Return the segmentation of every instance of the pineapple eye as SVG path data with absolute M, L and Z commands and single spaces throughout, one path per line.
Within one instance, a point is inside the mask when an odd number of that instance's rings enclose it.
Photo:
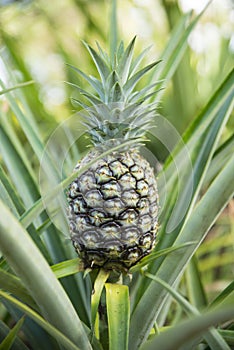
M 82 197 L 79 197 L 75 199 L 70 205 L 71 208 L 75 214 L 84 213 L 86 212 L 86 206 L 85 202 Z
M 91 249 L 95 247 L 95 245 L 96 247 L 99 239 L 100 239 L 98 235 L 97 231 L 86 231 L 82 236 L 82 240 L 83 244 L 85 244 L 89 250 L 90 249 Z
M 98 168 L 95 173 L 95 177 L 98 184 L 102 184 L 107 182 L 113 179 L 112 173 L 108 166 L 103 166 L 99 168 Z
M 130 155 L 128 154 L 130 153 L 126 153 L 125 156 L 120 158 L 119 160 L 125 165 L 129 168 L 135 165 L 134 161 Z
M 120 187 L 116 181 L 111 181 L 101 186 L 101 191 L 104 198 L 104 199 L 108 199 L 112 198 L 117 197 L 120 195 Z
M 150 208 L 149 205 L 149 200 L 146 198 L 142 198 L 138 201 L 137 206 L 137 208 L 142 215 L 149 213 Z
M 141 254 L 138 248 L 134 247 L 135 248 L 130 248 L 127 253 L 125 259 L 126 260 L 125 263 L 128 264 L 131 262 L 131 265 L 134 261 L 134 263 L 140 258 Z
M 154 203 L 151 203 L 150 207 L 150 211 L 151 215 L 157 218 L 159 207 L 158 209 L 158 205 L 157 202 L 152 202 Z
M 102 229 L 104 236 L 104 242 L 106 248 L 106 242 L 116 240 L 117 238 L 118 242 L 121 238 L 120 232 L 120 228 L 117 224 L 113 222 L 114 223 L 108 223 L 103 225 L 101 229 Z
M 131 173 L 137 180 L 141 180 L 144 179 L 144 173 L 143 169 L 138 166 L 136 164 L 134 165 L 130 168 Z
M 106 212 L 110 215 L 115 216 L 120 214 L 120 213 L 123 209 L 123 202 L 118 198 L 111 198 L 113 199 L 109 199 L 105 201 L 104 202 L 104 207 Z
M 114 177 L 118 179 L 124 174 L 127 172 L 128 172 L 128 168 L 119 161 L 115 161 L 113 162 L 109 165 L 109 166 L 112 172 Z
M 82 174 L 79 179 L 79 184 L 80 190 L 83 194 L 84 193 L 88 190 L 95 189 L 96 187 L 96 182 L 94 176 L 92 172 L 87 172 L 83 174 Z
M 149 188 L 147 182 L 143 180 L 139 180 L 141 181 L 137 181 L 137 192 L 140 193 L 141 196 L 147 196 L 148 194 Z
M 124 191 L 122 195 L 122 199 L 128 206 L 132 207 L 136 207 L 136 205 L 139 199 L 139 195 L 133 190 L 128 190 L 130 191 Z
M 145 231 L 150 231 L 151 227 L 152 220 L 150 216 L 151 215 L 144 215 L 139 218 L 138 223 L 144 230 Z
M 124 224 L 130 224 L 134 222 L 137 218 L 138 216 L 137 212 L 133 209 L 129 209 L 125 210 L 122 214 L 121 212 L 120 218 L 121 222 L 122 220 L 126 223 Z
M 74 233 L 76 229 L 76 224 L 72 221 L 70 221 L 69 226 L 70 231 L 72 236 L 74 236 Z
M 135 189 L 136 187 L 136 180 L 133 176 L 132 177 L 130 173 L 128 173 L 124 174 L 119 180 L 119 183 L 122 189 L 125 190 Z
M 122 240 L 124 244 L 128 244 L 129 246 L 133 246 L 137 243 L 140 233 L 139 233 L 137 228 L 129 228 L 125 230 L 124 231 L 122 234 Z
M 82 232 L 88 229 L 90 229 L 90 226 L 88 218 L 85 216 L 78 215 L 77 217 L 76 215 L 76 232 Z
M 79 191 L 79 188 L 77 183 L 75 182 L 74 181 L 70 187 L 69 191 L 70 197 L 74 198 L 78 195 Z
M 157 203 L 158 205 L 158 193 L 154 190 L 153 186 L 149 186 L 149 189 L 148 196 L 150 200 L 150 203 Z
M 112 258 L 110 259 L 115 259 L 119 256 L 121 251 L 121 247 L 119 243 L 120 242 L 110 242 L 106 244 L 105 248 L 108 252 L 108 255 Z
M 98 226 L 105 222 L 105 215 L 102 211 L 95 209 L 90 211 L 90 217 L 89 217 L 91 224 L 95 224 L 93 225 Z
M 145 236 L 141 238 L 140 241 L 141 249 L 142 247 L 143 251 L 146 251 L 150 249 L 152 245 L 152 237 L 150 233 L 149 233 L 145 235 L 143 235 Z
M 99 190 L 91 190 L 87 192 L 86 191 L 85 198 L 86 202 L 89 207 L 93 207 L 93 208 L 102 206 L 102 201 L 103 203 L 102 196 Z

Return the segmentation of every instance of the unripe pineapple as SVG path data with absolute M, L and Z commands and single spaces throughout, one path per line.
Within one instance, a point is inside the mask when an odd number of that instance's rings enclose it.
M 99 53 L 86 44 L 90 54 L 95 63 L 101 79 L 94 78 L 73 67 L 81 76 L 85 78 L 96 91 L 96 95 L 87 92 L 76 86 L 91 104 L 92 108 L 76 100 L 87 112 L 85 123 L 88 132 L 95 147 L 79 162 L 75 169 L 80 168 L 99 157 L 97 161 L 86 171 L 72 182 L 68 191 L 68 199 L 69 203 L 68 216 L 72 242 L 78 254 L 82 260 L 85 268 L 92 268 L 103 267 L 107 269 L 127 270 L 144 256 L 150 253 L 154 246 L 158 224 L 158 199 L 157 186 L 153 170 L 148 162 L 140 153 L 139 149 L 143 138 L 150 125 L 155 109 L 155 104 L 143 104 L 154 92 L 149 93 L 157 84 L 151 85 L 139 91 L 133 91 L 136 85 L 143 75 L 155 66 L 158 62 L 153 63 L 136 72 L 136 69 L 144 55 L 142 54 L 132 63 L 132 59 L 135 37 L 125 51 L 121 43 L 112 62 L 104 51 L 99 47 Z M 118 150 L 106 156 L 101 156 L 108 148 L 119 145 L 129 140 L 135 140 L 130 149 L 119 146 Z

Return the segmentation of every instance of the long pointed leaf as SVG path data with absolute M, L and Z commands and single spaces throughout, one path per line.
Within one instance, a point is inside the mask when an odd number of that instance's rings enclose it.
M 23 88 L 22 87 L 30 85 L 34 83 L 34 81 L 27 81 L 29 82 L 24 82 L 16 85 L 12 87 L 3 89 L 0 91 L 0 95 L 4 94 L 11 91 L 15 90 L 19 88 Z
M 26 303 L 35 309 L 39 308 L 38 307 L 35 302 L 29 294 L 27 290 L 23 285 L 19 278 L 10 273 L 0 269 L 0 288 L 14 295 L 18 298 L 25 303 Z
M 160 63 L 162 61 L 160 60 L 155 62 L 154 62 L 141 69 L 141 70 L 137 72 L 124 84 L 123 89 L 124 90 L 126 95 L 128 96 L 131 93 L 135 86 L 144 75 L 154 67 Z
M 181 306 L 188 315 L 193 316 L 197 316 L 201 315 L 200 313 L 195 306 L 191 304 L 171 286 L 156 276 L 149 274 L 146 271 L 146 276 L 150 278 L 154 281 L 162 285 L 173 297 Z M 204 338 L 205 338 L 211 350 L 215 350 L 219 349 L 226 350 L 230 350 L 229 346 L 227 344 L 215 328 L 211 328 L 208 332 L 204 334 Z
M 122 84 L 125 84 L 128 78 L 132 60 L 134 47 L 136 38 L 136 36 L 135 36 L 130 43 L 126 49 L 122 58 L 121 57 L 121 62 L 119 62 L 118 71 L 118 73 L 122 80 Z
M 2 215 L 2 219 L 0 223 L 0 232 L 1 244 L 0 248 L 11 266 L 21 278 L 23 282 L 27 287 L 40 308 L 45 317 L 49 320 L 73 341 L 83 349 L 90 349 L 90 345 L 81 323 L 71 303 L 63 289 L 40 252 L 26 232 L 1 201 L 0 208 Z M 32 282 L 33 275 L 33 284 Z
M 211 0 L 200 14 L 199 13 L 188 25 L 187 22 L 190 17 L 192 13 L 187 14 L 182 18 L 180 23 L 171 36 L 169 41 L 161 57 L 162 63 L 159 68 L 151 77 L 150 83 L 155 79 L 159 80 L 164 79 L 165 82 L 170 80 L 177 68 L 185 52 L 188 45 L 188 38 L 190 34 L 194 28 L 197 24 L 199 20 L 204 13 L 211 2 Z M 162 95 L 163 90 L 161 90 L 161 94 L 157 95 L 154 101 L 157 102 L 159 101 Z
M 101 296 L 102 291 L 107 280 L 109 276 L 109 272 L 104 270 L 105 269 L 100 269 L 99 273 L 96 279 L 94 284 L 94 288 L 92 296 L 91 305 L 91 314 L 92 326 L 94 329 L 95 321 L 97 316 L 98 308 Z
M 104 86 L 105 86 L 105 82 L 109 74 L 109 69 L 105 62 L 104 61 L 91 46 L 84 42 L 85 47 L 86 47 L 90 54 L 95 64 L 100 76 Z
M 23 342 L 19 337 L 16 337 L 16 338 L 13 345 L 11 349 L 14 350 L 29 350 L 29 349 Z M 3 340 L 7 335 L 10 331 L 10 329 L 4 322 L 0 320 L 0 339 Z
M 0 296 L 15 305 L 15 306 L 21 310 L 36 322 L 50 334 L 69 350 L 81 350 L 82 348 L 77 347 L 74 343 L 69 340 L 63 333 L 54 327 L 49 323 L 46 321 L 37 313 L 24 304 L 20 302 L 16 299 L 4 292 L 0 290 Z
M 128 349 L 129 320 L 130 308 L 129 304 L 129 300 L 128 287 L 123 285 L 117 284 L 105 283 L 106 291 L 106 295 L 107 311 L 108 319 L 109 341 L 109 350 Z
M 110 56 L 112 64 L 112 67 L 114 67 L 115 60 L 116 54 L 117 45 L 118 41 L 118 30 L 117 11 L 117 0 L 112 0 L 111 3 L 110 23 L 110 36 L 109 40 L 110 44 Z
M 219 310 L 213 311 L 203 315 L 197 317 L 192 320 L 183 323 L 170 329 L 170 330 L 164 332 L 151 341 L 148 342 L 140 349 L 145 350 L 153 350 L 158 349 L 163 350 L 174 349 L 178 349 L 192 339 L 203 334 L 209 327 L 214 326 L 219 323 L 223 323 L 233 318 L 234 316 L 234 310 L 233 305 L 232 307 L 226 308 Z
M 21 328 L 23 324 L 24 320 L 24 318 L 21 318 L 11 330 L 6 337 L 1 343 L 0 346 L 0 350 L 10 350 L 17 336 L 17 335 Z
M 217 143 L 223 128 L 227 121 L 231 112 L 234 101 L 233 94 L 234 96 L 233 82 L 234 70 L 227 77 L 215 93 L 207 105 L 195 120 L 192 127 L 185 134 L 185 139 L 186 143 L 180 141 L 169 157 L 164 167 L 164 171 L 160 173 L 158 178 L 159 196 L 162 199 L 167 194 L 166 202 L 164 203 L 160 218 L 161 227 L 160 234 L 160 239 L 156 249 L 163 249 L 173 245 L 179 233 L 184 222 L 188 218 L 192 211 L 199 193 Z M 168 143 L 168 128 L 162 130 L 158 127 L 154 133 L 160 141 L 167 145 Z M 152 274 L 156 274 L 164 258 L 163 256 L 151 264 L 150 270 Z M 141 285 L 139 298 L 150 283 L 144 277 L 140 277 L 141 281 Z M 159 119 L 160 125 L 164 125 L 160 118 Z M 173 226 L 174 230 L 170 232 Z
M 74 70 L 88 82 L 95 90 L 99 95 L 102 100 L 104 100 L 104 94 L 102 86 L 99 80 L 98 80 L 93 77 L 91 77 L 87 75 L 82 71 L 76 67 L 72 65 L 68 64 L 67 65 Z M 68 82 L 69 85 L 77 87 L 76 86 L 76 85 Z
M 219 175 L 212 184 L 194 211 L 175 242 L 175 244 L 182 244 L 195 238 L 200 242 L 203 239 L 211 226 L 223 208 L 234 193 L 234 175 L 233 171 L 234 163 L 234 154 L 233 156 Z M 161 287 L 157 288 L 151 283 L 145 292 L 133 313 L 131 320 L 130 339 L 133 349 L 140 345 L 149 333 L 158 314 L 163 306 L 165 299 L 165 292 Z M 157 272 L 158 277 L 166 281 L 171 285 L 180 277 L 182 273 L 196 249 L 196 246 L 190 246 L 185 249 L 183 253 L 178 251 L 167 256 Z M 141 326 L 139 326 L 139 318 L 141 321 Z

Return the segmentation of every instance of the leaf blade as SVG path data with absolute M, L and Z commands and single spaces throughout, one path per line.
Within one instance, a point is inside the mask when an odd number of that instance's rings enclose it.
M 190 219 L 186 224 L 176 240 L 174 244 L 182 244 L 190 240 L 194 237 L 194 232 L 197 233 L 196 238 L 200 241 L 204 238 L 210 227 L 226 204 L 234 193 L 234 176 L 233 172 L 234 162 L 234 154 L 225 167 L 212 184 L 192 214 Z M 165 293 L 162 288 L 157 289 L 151 283 L 133 312 L 131 320 L 130 339 L 133 349 L 140 345 L 147 335 L 152 327 L 155 320 L 165 300 Z M 157 272 L 158 277 L 166 281 L 172 285 L 181 275 L 184 269 L 197 247 L 195 246 L 191 246 L 186 249 L 182 255 L 177 253 L 178 251 L 167 256 L 161 265 Z M 139 327 L 139 319 L 141 319 L 143 326 Z M 212 200 L 215 196 L 216 201 Z
M 24 317 L 22 317 L 10 331 L 3 341 L 1 342 L 0 346 L 0 350 L 10 350 L 20 330 L 23 325 L 24 321 Z
M 1 250 L 10 265 L 21 279 L 26 286 L 46 317 L 57 327 L 73 341 L 85 349 L 90 349 L 90 345 L 80 320 L 73 307 L 67 295 L 54 275 L 46 261 L 27 233 L 1 201 L 0 203 L 2 218 L 0 224 Z M 32 276 L 34 276 L 32 284 Z
M 130 311 L 129 302 L 129 298 L 128 287 L 123 285 L 107 283 L 105 284 L 106 290 L 107 311 L 108 319 L 109 341 L 109 350 L 125 349 L 129 348 L 128 347 L 129 318 Z

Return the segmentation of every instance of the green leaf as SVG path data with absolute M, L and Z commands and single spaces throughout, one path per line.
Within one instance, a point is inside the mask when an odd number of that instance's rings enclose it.
M 191 316 L 196 316 L 201 315 L 200 313 L 195 306 L 192 305 L 183 297 L 171 286 L 156 276 L 153 275 L 146 272 L 145 275 L 150 278 L 154 281 L 160 284 L 166 289 L 181 306 L 186 313 Z M 211 328 L 208 332 L 204 334 L 204 338 L 205 338 L 211 350 L 216 350 L 220 349 L 225 350 L 230 350 L 229 346 L 227 344 L 215 328 Z
M 103 88 L 100 82 L 100 81 L 95 78 L 91 76 L 86 75 L 85 73 L 76 67 L 72 65 L 68 64 L 66 65 L 74 70 L 88 82 L 95 90 L 98 94 L 102 101 L 104 101 L 104 93 Z M 78 86 L 77 85 L 70 82 L 67 82 L 67 84 L 76 88 L 78 88 Z
M 134 47 L 136 38 L 136 35 L 131 41 L 130 43 L 124 52 L 124 53 L 118 66 L 118 73 L 121 78 L 122 85 L 123 84 L 125 84 L 128 78 L 130 73 L 130 69 L 132 60 Z
M 21 328 L 24 322 L 24 317 L 22 317 L 10 331 L 6 337 L 1 343 L 0 346 L 0 350 L 10 350 L 17 336 L 17 335 Z
M 101 294 L 105 284 L 109 276 L 110 272 L 103 270 L 105 269 L 100 269 L 99 273 L 95 281 L 91 301 L 91 317 L 92 325 L 93 329 L 94 329 L 96 317 L 97 317 L 98 307 L 100 302 Z
M 81 266 L 80 261 L 78 258 L 74 258 L 76 259 L 71 259 L 51 266 L 51 268 L 55 275 L 57 279 L 61 278 L 78 273 L 79 272 L 83 271 L 83 267 Z
M 229 345 L 233 347 L 234 345 L 234 331 L 230 330 L 224 330 L 220 329 L 219 332 L 221 335 Z
M 56 339 L 57 339 L 59 343 L 69 350 L 79 350 L 84 348 L 85 350 L 85 347 L 78 347 L 68 338 L 60 331 L 53 326 L 48 322 L 43 319 L 40 315 L 26 305 L 4 292 L 0 290 L 0 296 L 11 303 L 16 307 L 21 310 L 43 328 L 51 335 Z
M 18 194 L 6 175 L 1 166 L 0 167 L 0 187 L 4 186 L 0 198 L 5 199 L 6 197 L 9 208 L 12 208 L 12 212 L 18 217 L 25 211 L 24 205 L 31 206 L 32 204 L 39 196 L 38 190 L 36 185 L 24 160 L 18 152 L 18 148 L 12 143 L 11 134 L 8 136 L 4 129 L 0 127 L 0 151 L 1 151 L 9 172 L 12 178 L 19 193 Z M 41 250 L 43 252 L 44 256 L 48 256 L 48 252 L 46 251 L 45 247 L 33 226 L 29 227 L 29 232 L 31 236 Z M 13 137 L 14 141 L 16 139 Z M 22 200 L 24 203 L 23 205 Z
M 17 335 L 14 342 L 14 343 L 11 349 L 14 350 L 29 350 L 29 349 Z M 11 330 L 4 322 L 0 320 L 0 338 L 3 342 L 3 340 L 9 334 Z
M 42 199 L 40 198 L 27 210 L 26 210 L 22 216 L 21 215 L 20 221 L 23 227 L 26 228 L 42 213 L 44 209 L 44 205 Z
M 11 108 L 18 120 L 29 142 L 32 147 L 38 158 L 39 159 L 41 158 L 43 151 L 43 147 L 41 141 L 39 137 L 39 132 L 34 122 L 31 118 L 27 118 L 25 114 L 21 109 L 11 94 L 7 93 L 6 97 L 9 102 Z M 4 90 L 5 88 L 4 83 L 0 81 L 0 85 Z
M 83 42 L 85 46 L 89 52 L 95 64 L 102 81 L 103 85 L 104 86 L 105 86 L 105 82 L 110 72 L 110 70 L 109 68 L 104 61 L 91 46 L 84 42 Z
M 81 94 L 82 95 L 86 97 L 86 99 L 88 99 L 94 106 L 97 105 L 101 104 L 103 101 L 94 95 L 79 87 L 78 85 L 68 82 L 67 84 L 76 88 Z M 100 95 L 103 96 L 103 95 L 104 94 Z
M 203 188 L 205 189 L 217 175 L 226 163 L 230 157 L 233 152 L 234 146 L 234 134 L 232 135 L 231 135 L 229 139 L 225 141 L 225 143 L 221 145 L 215 153 L 203 183 Z
M 233 171 L 234 163 L 234 154 L 232 157 L 214 181 L 193 212 L 176 239 L 174 244 L 178 245 L 193 240 L 195 235 L 196 239 L 201 242 L 221 211 L 234 193 L 234 175 Z M 165 292 L 162 287 L 157 288 L 151 283 L 147 289 L 133 312 L 131 320 L 130 336 L 130 340 L 133 349 L 140 345 L 147 336 L 155 321 L 155 320 L 164 304 L 165 300 Z M 193 245 L 188 247 L 183 252 L 177 251 L 166 256 L 157 272 L 157 276 L 171 285 L 179 278 L 198 246 Z M 139 318 L 141 321 L 141 327 L 139 324 Z
M 117 0 L 112 0 L 111 3 L 110 23 L 110 36 L 109 40 L 110 44 L 110 56 L 112 64 L 112 67 L 114 67 L 116 54 L 117 52 L 118 34 L 118 30 L 117 11 Z
M 117 284 L 105 283 L 106 291 L 106 296 L 107 312 L 108 320 L 109 342 L 109 350 L 128 349 L 129 322 L 130 315 L 129 292 L 128 287 L 123 285 Z
M 22 52 L 19 47 L 21 44 L 18 42 L 21 40 L 15 40 L 15 37 L 11 36 L 7 30 L 5 31 L 2 25 L 0 29 L 2 39 L 4 44 L 4 48 L 5 54 L 0 56 L 4 63 L 4 67 L 6 70 L 11 82 L 18 85 L 16 79 L 16 71 L 20 73 L 24 80 L 28 81 L 32 81 L 32 75 L 30 71 L 29 65 L 24 61 L 23 57 Z M 15 90 L 14 95 L 21 100 L 24 109 L 29 111 L 30 107 L 34 114 L 30 113 L 30 115 L 35 117 L 35 112 L 36 110 L 40 121 L 47 121 L 48 119 L 52 120 L 52 115 L 48 115 L 43 107 L 42 103 L 38 97 L 39 93 L 39 89 L 38 84 L 32 84 L 29 88 L 23 89 L 19 89 Z
M 130 75 L 133 76 L 133 75 L 137 70 L 140 64 L 151 48 L 151 46 L 150 46 L 146 48 L 133 60 L 130 70 L 131 71 Z M 151 84 L 149 83 L 145 85 L 149 86 Z
M 86 349 L 90 349 L 90 345 L 79 318 L 76 313 L 67 295 L 54 275 L 46 261 L 27 233 L 4 204 L 0 202 L 1 219 L 0 226 L 0 249 L 10 265 L 21 279 L 24 284 L 28 289 L 44 315 L 54 326 L 63 331 L 65 335 L 82 348 Z
M 149 255 L 145 257 L 136 265 L 130 268 L 129 272 L 132 273 L 133 273 L 140 270 L 145 266 L 149 264 L 150 262 L 154 261 L 158 258 L 165 255 L 170 254 L 170 253 L 180 249 L 185 248 L 190 245 L 196 244 L 196 242 L 186 242 L 186 243 L 179 246 L 175 246 L 168 248 L 163 249 L 158 251 L 154 251 Z
M 184 15 L 176 28 L 170 37 L 169 41 L 161 57 L 162 63 L 157 71 L 151 76 L 150 83 L 154 80 L 159 80 L 164 79 L 165 83 L 171 79 L 182 59 L 188 45 L 188 41 L 187 39 L 201 17 L 204 13 L 211 2 L 211 0 L 200 14 L 199 13 L 188 25 L 187 22 L 191 18 L 192 12 Z M 162 93 L 156 96 L 155 102 L 160 100 Z M 163 92 L 163 90 L 160 91 Z
M 7 93 L 16 89 L 24 87 L 30 85 L 34 83 L 34 81 L 29 81 L 21 83 L 9 88 L 5 88 L 0 91 L 0 95 Z
M 123 89 L 125 92 L 126 96 L 127 96 L 131 93 L 135 86 L 144 75 L 161 62 L 161 60 L 160 60 L 152 63 L 141 69 L 137 72 L 124 84 Z
M 234 70 L 227 77 L 212 97 L 208 104 L 201 112 L 185 133 L 184 138 L 184 142 L 179 142 L 165 163 L 163 171 L 158 177 L 159 195 L 163 198 L 164 192 L 168 192 L 168 197 L 160 216 L 160 220 L 162 224 L 161 231 L 161 238 L 158 245 L 160 249 L 167 247 L 172 245 L 176 238 L 184 221 L 191 212 L 194 206 L 203 183 L 204 177 L 207 171 L 217 144 L 224 126 L 229 118 L 233 103 L 233 82 Z M 151 269 L 154 274 L 162 261 L 162 259 L 157 261 Z M 174 231 L 170 234 L 166 233 L 172 229 L 174 225 Z M 175 163 L 178 170 L 176 172 L 173 163 Z M 162 142 L 167 142 L 163 138 Z M 158 134 L 160 140 L 160 131 Z M 165 178 L 166 180 L 166 189 L 165 186 Z
M 38 307 L 35 302 L 29 294 L 27 290 L 23 285 L 19 278 L 10 273 L 0 269 L 0 288 L 3 289 L 8 292 L 15 295 L 18 298 L 25 303 L 26 303 L 32 307 L 32 308 L 37 309 Z
M 0 146 L 0 150 L 4 161 L 7 167 L 13 181 L 25 205 L 30 206 L 38 198 L 38 194 L 34 179 L 34 176 L 30 170 L 27 163 L 24 158 L 20 150 L 15 143 L 15 139 L 14 135 L 8 134 L 6 133 L 9 131 L 8 124 L 5 129 L 3 125 L 0 128 L 0 137 L 1 141 Z M 16 173 L 19 176 L 15 176 Z
M 0 196 L 2 196 L 4 190 L 7 196 L 6 203 L 8 203 L 8 207 L 10 207 L 15 214 L 20 213 L 18 214 L 22 214 L 24 211 L 25 210 L 21 200 L 20 199 L 14 188 L 1 165 L 0 163 L 0 186 L 1 190 L 0 192 Z M 4 197 L 2 197 L 2 198 L 5 203 L 4 198 Z
M 233 281 L 214 299 L 210 306 L 211 307 L 216 306 L 220 304 L 225 301 L 226 298 L 230 296 L 228 295 L 234 295 L 234 281 Z
M 228 321 L 234 317 L 234 307 L 220 309 L 198 316 L 191 320 L 184 322 L 177 326 L 175 326 L 168 330 L 163 332 L 152 340 L 145 343 L 141 348 L 141 350 L 153 350 L 158 349 L 163 350 L 174 349 L 178 349 L 182 346 L 186 345 L 186 343 L 198 336 L 200 336 L 212 326 L 221 323 Z
M 186 33 L 186 37 L 188 37 L 192 29 L 189 26 L 191 19 L 192 15 L 192 11 L 183 15 L 180 19 L 178 23 L 174 28 L 165 47 L 161 55 L 162 63 L 155 72 L 154 70 L 149 78 L 150 83 L 154 80 L 162 79 L 159 77 L 166 77 L 167 80 L 169 80 L 171 75 L 170 70 L 176 71 L 180 59 L 173 60 L 172 56 L 176 57 L 184 54 L 184 45 L 187 47 L 187 41 L 183 37 Z M 173 61 L 172 67 L 169 62 Z M 196 16 L 193 20 L 197 20 Z
M 186 284 L 188 291 L 188 295 L 190 302 L 200 310 L 207 306 L 207 300 L 203 285 L 202 284 L 202 277 L 198 267 L 198 264 L 196 256 L 193 256 L 186 270 Z

